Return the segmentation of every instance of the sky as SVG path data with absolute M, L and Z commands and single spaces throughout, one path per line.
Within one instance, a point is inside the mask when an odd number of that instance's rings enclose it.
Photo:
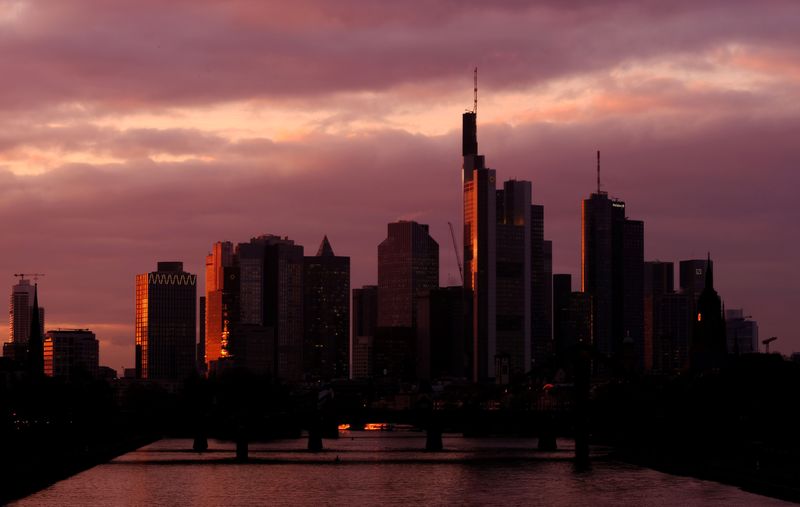
M 545 237 L 554 241 L 554 273 L 572 273 L 575 290 L 580 284 L 580 201 L 596 189 L 595 150 L 602 150 L 602 189 L 626 202 L 628 217 L 645 221 L 645 259 L 668 261 L 705 257 L 709 251 L 715 261 L 715 282 L 727 308 L 741 308 L 759 322 L 760 337 L 779 336 L 772 350 L 800 352 L 800 336 L 792 313 L 800 306 L 800 204 L 800 3 L 793 1 L 516 1 L 430 0 L 382 2 L 359 0 L 232 1 L 182 0 L 91 1 L 0 0 L 0 277 L 11 291 L 15 273 L 38 272 L 47 328 L 76 327 L 93 329 L 101 343 L 101 363 L 117 368 L 134 366 L 134 275 L 154 270 L 158 260 L 178 260 L 199 276 L 198 291 L 204 291 L 204 258 L 215 241 L 243 242 L 266 232 L 291 238 L 313 254 L 326 234 L 337 254 L 352 257 L 352 287 L 377 282 L 377 245 L 386 237 L 386 223 L 405 218 L 428 224 L 440 247 L 441 284 L 458 284 L 458 271 L 447 222 L 461 230 L 460 115 L 473 104 L 473 67 L 479 68 L 478 138 L 480 150 L 500 179 L 532 180 L 534 202 L 545 205 Z

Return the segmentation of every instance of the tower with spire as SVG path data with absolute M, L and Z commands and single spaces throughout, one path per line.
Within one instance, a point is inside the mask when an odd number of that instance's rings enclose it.
M 705 276 L 705 285 L 697 301 L 696 314 L 693 319 L 693 327 L 690 357 L 690 366 L 693 371 L 700 372 L 722 367 L 727 353 L 726 330 L 724 319 L 723 308 L 721 299 L 714 287 L 713 264 L 709 252 L 707 260 L 707 266 Z
M 38 301 L 38 284 L 34 284 L 34 291 L 33 302 L 31 310 L 30 333 L 27 349 L 28 373 L 33 376 L 40 376 L 44 374 L 44 354 L 43 345 L 42 326 L 40 322 L 40 313 Z
M 324 236 L 315 256 L 304 256 L 304 327 L 303 360 L 304 374 L 310 378 L 326 380 L 337 378 L 348 378 L 350 350 L 349 346 L 350 286 L 350 257 L 336 255 L 327 236 Z

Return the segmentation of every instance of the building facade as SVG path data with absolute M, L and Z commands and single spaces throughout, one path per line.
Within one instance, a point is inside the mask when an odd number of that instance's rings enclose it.
M 335 255 L 326 235 L 315 256 L 307 256 L 304 260 L 304 306 L 305 332 L 303 358 L 305 375 L 315 379 L 349 378 L 349 332 L 350 310 L 350 258 Z
M 136 275 L 135 359 L 136 363 L 136 377 L 142 379 L 172 381 L 181 381 L 195 371 L 196 303 L 196 275 L 183 271 L 183 262 L 158 262 L 157 271 Z
M 53 377 L 61 377 L 69 379 L 82 375 L 93 377 L 97 377 L 99 373 L 99 343 L 94 333 L 87 329 L 58 329 L 46 331 L 44 342 L 44 374 Z

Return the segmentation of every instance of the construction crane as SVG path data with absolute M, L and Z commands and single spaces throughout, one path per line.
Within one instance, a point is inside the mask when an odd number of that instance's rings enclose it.
M 766 354 L 770 354 L 770 344 L 778 339 L 779 338 L 775 336 L 762 340 L 762 344 L 764 344 L 766 348 Z
M 451 222 L 448 222 L 449 227 L 451 235 L 453 245 L 456 257 L 458 269 L 462 284 L 464 283 L 464 279 L 463 270 L 461 259 L 459 254 L 455 235 L 453 226 Z
M 36 283 L 38 282 L 38 278 L 46 275 L 43 273 L 16 273 L 12 276 L 18 277 L 22 280 L 24 280 L 26 276 L 33 278 L 35 284 Z

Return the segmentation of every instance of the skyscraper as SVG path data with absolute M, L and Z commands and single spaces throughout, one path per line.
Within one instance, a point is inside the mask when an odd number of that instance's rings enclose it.
M 532 354 L 531 350 L 532 342 L 531 338 L 532 326 L 531 313 L 532 305 L 532 265 L 534 258 L 532 253 L 531 198 L 531 182 L 511 180 L 503 183 L 503 190 L 496 190 L 496 265 L 495 269 L 496 307 L 495 353 L 507 358 L 508 372 L 511 377 L 519 377 L 530 369 Z M 541 261 L 541 240 L 536 245 L 539 249 L 538 254 Z
M 756 321 L 751 320 L 750 316 L 745 316 L 743 309 L 726 309 L 725 314 L 726 332 L 728 353 L 736 355 L 754 353 L 758 353 L 758 326 Z
M 645 346 L 645 369 L 662 374 L 676 374 L 688 367 L 688 360 L 691 325 L 691 298 L 688 294 L 674 292 L 674 263 L 655 261 L 644 263 L 644 302 Z
M 307 256 L 304 260 L 304 331 L 305 335 L 303 355 L 305 375 L 314 378 L 330 379 L 335 378 L 347 378 L 349 374 L 350 263 L 350 257 L 336 256 L 325 235 L 315 256 Z
M 22 362 L 26 361 L 26 352 L 31 332 L 31 326 L 33 302 L 36 289 L 24 275 L 20 275 L 21 277 L 18 283 L 12 287 L 9 310 L 9 341 L 3 345 L 3 355 Z M 44 335 L 44 308 L 39 308 L 38 313 L 41 334 Z
M 225 270 L 233 267 L 233 246 L 231 242 L 218 242 L 213 245 L 212 252 L 207 255 L 205 267 L 205 294 L 206 298 L 205 317 L 205 355 L 204 359 L 207 369 L 212 361 L 216 361 L 228 354 L 226 341 L 232 319 L 231 294 L 234 289 L 238 291 L 238 286 L 234 288 L 231 280 L 225 276 Z
M 566 323 L 570 306 L 570 295 L 572 292 L 572 278 L 571 274 L 555 274 L 552 276 L 553 312 L 553 338 L 554 352 L 559 366 L 564 365 L 568 359 L 568 351 L 566 345 Z
M 373 347 L 377 323 L 377 314 L 378 288 L 374 285 L 367 285 L 352 291 L 352 338 L 350 370 L 351 379 L 359 379 L 371 377 L 374 371 L 373 362 Z
M 599 187 L 599 156 L 598 152 L 598 190 L 582 203 L 582 291 L 592 296 L 592 319 L 594 344 L 598 352 L 608 357 L 620 359 L 623 340 L 632 340 L 636 354 L 636 364 L 640 369 L 644 367 L 643 319 L 643 222 L 626 219 L 624 201 L 609 198 Z
M 465 328 L 472 344 L 471 359 L 472 379 L 476 382 L 494 378 L 495 357 L 497 353 L 496 316 L 496 236 L 497 228 L 496 205 L 496 172 L 485 166 L 485 157 L 478 154 L 477 131 L 477 97 L 474 111 L 464 113 L 462 117 L 462 150 L 463 160 L 462 173 L 464 204 L 464 291 L 468 302 L 465 309 L 467 322 Z
M 303 354 L 304 322 L 303 311 L 304 295 L 303 286 L 304 264 L 303 247 L 286 238 L 273 235 L 263 235 L 237 245 L 236 255 L 240 272 L 239 316 L 241 324 L 250 326 L 248 334 L 252 339 L 248 347 L 249 353 L 259 350 L 273 355 L 274 361 L 272 371 L 280 378 L 292 381 L 300 380 L 303 372 Z M 274 346 L 270 348 L 269 337 L 274 333 Z M 234 329 L 233 343 L 237 339 Z
M 137 378 L 170 381 L 180 381 L 195 371 L 196 307 L 196 275 L 184 272 L 182 262 L 158 262 L 157 271 L 136 275 L 136 306 L 135 339 L 136 372 Z
M 697 301 L 695 318 L 693 320 L 693 327 L 691 339 L 691 368 L 696 371 L 702 371 L 721 367 L 727 354 L 726 330 L 720 297 L 714 288 L 713 265 L 709 254 L 707 261 L 707 269 L 705 275 L 705 285 Z
M 374 344 L 374 354 L 375 366 L 379 373 L 398 378 L 415 378 L 415 354 L 418 299 L 427 295 L 430 290 L 438 287 L 439 267 L 439 256 L 438 243 L 430 236 L 428 226 L 411 221 L 399 221 L 387 225 L 387 237 L 378 247 L 378 327 Z

